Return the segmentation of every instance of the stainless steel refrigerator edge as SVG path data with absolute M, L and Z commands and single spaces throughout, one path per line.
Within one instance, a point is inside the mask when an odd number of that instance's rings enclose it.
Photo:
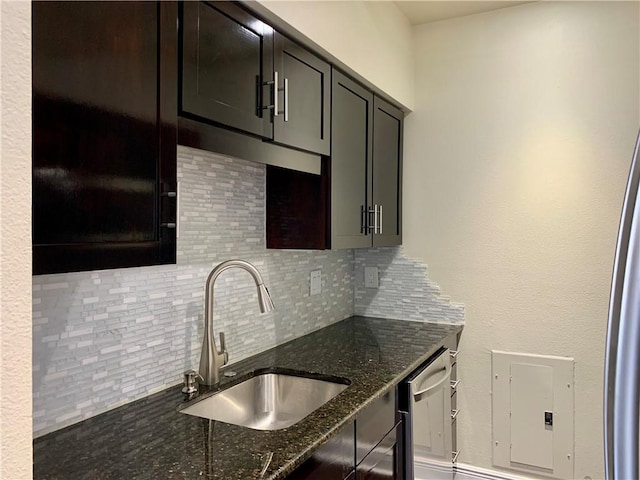
M 605 359 L 604 408 L 605 473 L 607 479 L 639 479 L 638 470 L 640 382 L 639 374 L 640 362 L 640 199 L 638 195 L 640 179 L 640 165 L 638 157 L 640 148 L 640 131 L 635 147 L 623 205 L 615 257 L 609 309 Z

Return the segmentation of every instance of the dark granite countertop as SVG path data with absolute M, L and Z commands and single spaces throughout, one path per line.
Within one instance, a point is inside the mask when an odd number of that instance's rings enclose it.
M 260 431 L 178 413 L 178 407 L 185 402 L 179 385 L 34 440 L 34 479 L 193 479 L 202 478 L 232 480 L 241 479 L 283 479 L 364 408 L 387 392 L 438 349 L 446 338 L 461 331 L 462 325 L 409 322 L 377 318 L 352 317 L 234 364 L 229 368 L 239 373 L 235 378 L 221 380 L 221 388 L 248 378 L 254 370 L 273 367 L 348 378 L 352 384 L 336 397 L 293 426 L 278 431 Z

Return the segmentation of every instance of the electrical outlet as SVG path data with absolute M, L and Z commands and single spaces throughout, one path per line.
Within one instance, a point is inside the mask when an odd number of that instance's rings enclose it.
M 378 267 L 365 267 L 365 288 L 379 288 L 379 282 Z
M 310 271 L 310 295 L 316 295 L 320 294 L 322 289 L 321 284 L 321 270 Z

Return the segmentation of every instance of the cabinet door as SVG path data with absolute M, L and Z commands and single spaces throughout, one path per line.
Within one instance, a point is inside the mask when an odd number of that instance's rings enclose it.
M 331 68 L 329 64 L 281 34 L 275 31 L 275 70 L 278 74 L 278 115 L 274 117 L 274 141 L 292 147 L 324 155 L 330 155 L 330 82 Z
M 347 478 L 353 470 L 354 466 L 354 424 L 352 423 L 343 428 L 338 434 L 321 447 L 306 461 L 291 474 L 287 478 L 287 480 L 341 480 Z
M 35 274 L 52 273 L 175 262 L 175 208 L 175 181 L 176 148 L 175 125 L 176 121 L 175 82 L 166 81 L 176 69 L 175 48 L 175 4 L 148 2 L 45 2 L 32 3 L 33 89 L 33 267 Z
M 373 235 L 373 246 L 393 246 L 402 244 L 401 225 L 402 165 L 403 113 L 398 109 L 376 96 L 374 100 L 373 141 L 373 199 L 372 204 L 378 208 L 378 224 L 381 231 Z
M 372 159 L 373 94 L 338 71 L 333 70 L 332 87 L 331 165 L 331 248 L 359 248 L 371 246 L 371 238 L 366 229 L 366 211 L 370 195 L 368 177 L 368 169 Z
M 357 416 L 356 423 L 356 464 L 360 464 L 367 455 L 376 447 L 392 428 L 396 425 L 398 417 L 396 406 L 396 394 L 395 390 L 391 390 L 364 410 L 364 411 Z
M 397 478 L 396 470 L 399 460 L 397 438 L 397 427 L 391 430 L 360 463 L 356 467 L 356 480 L 393 480 Z
M 201 2 L 189 1 L 181 3 L 181 75 L 182 81 L 180 110 L 181 114 L 191 115 L 252 134 L 270 138 L 272 134 L 270 114 L 261 107 L 271 102 L 270 93 L 273 89 L 262 84 L 273 79 L 273 41 L 271 28 L 231 2 Z

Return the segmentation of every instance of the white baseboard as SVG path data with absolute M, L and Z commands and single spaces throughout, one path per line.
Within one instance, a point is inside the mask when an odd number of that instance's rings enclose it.
M 415 480 L 429 479 L 438 480 L 454 480 L 458 478 L 485 480 L 531 480 L 531 477 L 527 477 L 506 472 L 489 469 L 486 469 L 463 463 L 457 463 L 450 467 L 442 465 L 433 465 L 416 459 L 415 464 Z
M 532 478 L 506 472 L 489 469 L 486 469 L 463 463 L 457 463 L 454 468 L 456 472 L 471 477 L 484 480 L 529 480 Z

